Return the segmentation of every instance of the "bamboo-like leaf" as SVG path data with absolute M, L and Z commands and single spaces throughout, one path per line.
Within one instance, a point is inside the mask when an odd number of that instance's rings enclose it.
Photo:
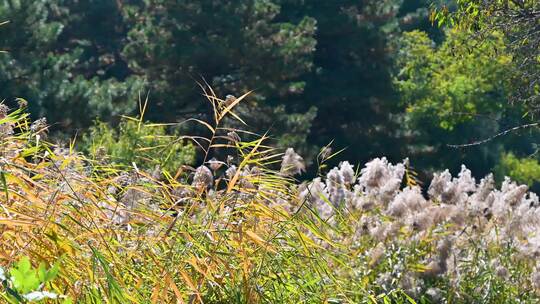
M 171 278 L 169 274 L 168 273 L 165 277 L 165 280 L 166 284 L 170 286 L 174 293 L 177 300 L 177 303 L 182 304 L 184 303 L 182 294 L 174 282 Z
M 209 147 L 212 148 L 235 148 L 236 146 L 228 144 L 213 144 Z
M 196 296 L 199 302 L 199 303 L 203 303 L 203 301 L 197 288 L 187 273 L 181 270 L 180 269 L 180 274 L 184 281 L 187 285 L 192 291 Z
M 247 126 L 247 123 L 243 120 L 235 113 L 231 110 L 228 113 L 230 114 L 236 119 L 242 123 Z
M 240 102 L 247 96 L 250 94 L 251 94 L 252 91 L 250 91 L 237 98 L 221 112 L 219 118 L 220 120 L 228 113 Z M 233 114 L 234 117 L 238 119 L 245 124 L 245 122 L 238 117 L 237 118 L 236 114 Z
M 270 244 L 269 244 L 265 241 L 258 235 L 254 232 L 250 230 L 246 230 L 248 231 L 245 231 L 246 235 L 257 244 L 266 250 L 271 252 L 273 253 L 277 253 L 275 249 L 272 248 Z
M 227 189 L 227 193 L 230 193 L 234 187 L 239 178 L 241 173 L 241 169 L 248 163 L 252 156 L 257 150 L 262 142 L 262 141 L 266 139 L 266 135 L 263 136 L 263 137 L 258 140 L 256 144 L 253 148 L 250 153 L 246 155 L 239 166 L 238 170 L 229 183 Z
M 184 122 L 194 121 L 204 126 L 214 134 L 215 133 L 215 129 L 208 123 L 202 120 L 194 118 L 191 118 L 187 120 Z
M 20 226 L 24 227 L 37 226 L 37 223 L 35 222 L 30 222 L 19 220 L 12 219 L 6 218 L 0 218 L 0 225 L 11 226 Z
M 205 85 L 200 84 L 202 83 L 197 82 L 197 83 L 200 87 L 204 93 L 203 95 L 207 97 L 211 104 L 213 109 L 213 115 L 215 124 L 218 125 L 219 123 L 219 115 L 215 100 L 214 99 L 216 95 L 211 86 L 207 83 L 205 79 L 203 78 L 204 83 L 205 81 Z M 206 92 L 207 87 L 210 91 L 210 95 L 206 93 Z
M 0 177 L 2 184 L 2 186 L 6 196 L 6 202 L 10 201 L 9 200 L 9 193 L 8 186 L 6 178 L 6 172 L 4 170 L 0 170 Z

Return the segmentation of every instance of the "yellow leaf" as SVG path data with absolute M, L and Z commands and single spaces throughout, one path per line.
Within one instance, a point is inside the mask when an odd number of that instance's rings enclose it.
M 174 293 L 177 299 L 177 303 L 184 303 L 182 294 L 179 290 L 174 282 L 168 274 L 166 276 L 166 283 L 170 286 Z
M 13 226 L 35 226 L 36 224 L 37 223 L 23 221 L 19 220 L 10 219 L 4 218 L 0 218 L 0 225 Z
M 244 124 L 247 124 L 242 120 L 235 114 L 231 111 L 237 104 L 252 92 L 253 91 L 249 91 L 238 98 L 236 99 L 222 111 L 219 115 L 219 120 L 220 120 L 229 112 L 231 112 L 231 115 L 237 119 Z
M 188 275 L 188 274 L 181 270 L 180 273 L 182 277 L 190 289 L 193 291 L 200 303 L 203 303 L 203 301 L 197 288 L 191 279 Z
M 248 230 L 245 232 L 247 236 L 260 246 L 269 251 L 274 253 L 278 253 L 270 246 L 271 245 L 254 232 L 250 230 Z

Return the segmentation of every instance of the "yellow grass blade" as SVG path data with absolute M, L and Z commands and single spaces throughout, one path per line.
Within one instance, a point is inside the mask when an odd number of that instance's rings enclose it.
M 6 218 L 0 218 L 0 225 L 11 226 L 20 226 L 25 227 L 36 226 L 38 225 L 34 222 L 30 222 L 19 220 L 12 219 Z
M 180 269 L 180 273 L 183 279 L 186 283 L 188 286 L 196 296 L 199 302 L 199 303 L 203 303 L 203 301 L 197 288 L 191 279 L 188 274 L 181 270 Z
M 240 102 L 247 96 L 251 93 L 253 92 L 251 91 L 248 92 L 237 98 L 229 105 L 221 111 L 219 118 L 220 120 L 228 113 Z M 236 114 L 233 114 L 234 117 L 238 119 L 245 124 Z
M 254 232 L 250 230 L 245 231 L 245 232 L 248 237 L 260 246 L 269 251 L 273 253 L 277 253 L 275 249 L 273 249 L 269 243 L 268 243 L 258 235 Z

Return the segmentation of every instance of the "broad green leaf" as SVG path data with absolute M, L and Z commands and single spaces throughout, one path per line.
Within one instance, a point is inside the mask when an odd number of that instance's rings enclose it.
M 30 261 L 28 257 L 23 257 L 11 270 L 10 268 L 11 279 L 16 290 L 22 293 L 27 293 L 31 291 L 35 290 L 40 286 L 40 281 L 35 271 L 32 267 Z

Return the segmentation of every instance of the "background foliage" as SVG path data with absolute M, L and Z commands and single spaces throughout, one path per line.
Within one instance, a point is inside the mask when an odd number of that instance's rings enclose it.
M 534 154 L 537 132 L 533 129 L 496 139 L 482 146 L 456 149 L 446 145 L 473 143 L 507 129 L 536 119 L 533 102 L 513 103 L 526 84 L 530 84 L 539 61 L 529 43 L 518 49 L 515 36 L 524 25 L 508 30 L 492 27 L 496 19 L 508 22 L 516 11 L 535 14 L 536 4 L 526 1 L 522 8 L 512 4 L 506 11 L 494 1 L 486 6 L 477 1 L 438 1 L 432 14 L 432 3 L 426 0 L 342 1 L 289 0 L 191 1 L 139 0 L 105 1 L 85 0 L 4 0 L 0 2 L 0 21 L 10 21 L 0 28 L 0 46 L 7 52 L 0 55 L 0 94 L 11 106 L 17 97 L 27 98 L 33 117 L 47 116 L 55 135 L 72 135 L 91 126 L 96 118 L 112 126 L 119 125 L 119 114 L 136 114 L 138 95 L 149 93 L 150 100 L 145 119 L 156 122 L 179 122 L 189 117 L 207 119 L 211 108 L 200 100 L 199 83 L 209 83 L 219 96 L 237 96 L 254 89 L 249 99 L 239 105 L 237 111 L 257 133 L 270 132 L 279 147 L 295 147 L 312 165 L 318 150 L 332 141 L 336 149 L 346 148 L 340 157 L 361 163 L 383 154 L 396 161 L 407 157 L 426 176 L 444 167 L 457 171 L 462 162 L 480 176 L 499 164 L 502 153 L 511 152 L 519 158 Z M 529 74 L 521 77 L 516 72 L 528 57 Z M 524 99 L 531 101 L 537 88 L 533 83 Z M 239 127 L 237 120 L 228 120 L 227 127 Z M 489 29 L 480 36 L 475 35 L 483 28 Z M 102 123 L 98 129 L 108 133 Z

